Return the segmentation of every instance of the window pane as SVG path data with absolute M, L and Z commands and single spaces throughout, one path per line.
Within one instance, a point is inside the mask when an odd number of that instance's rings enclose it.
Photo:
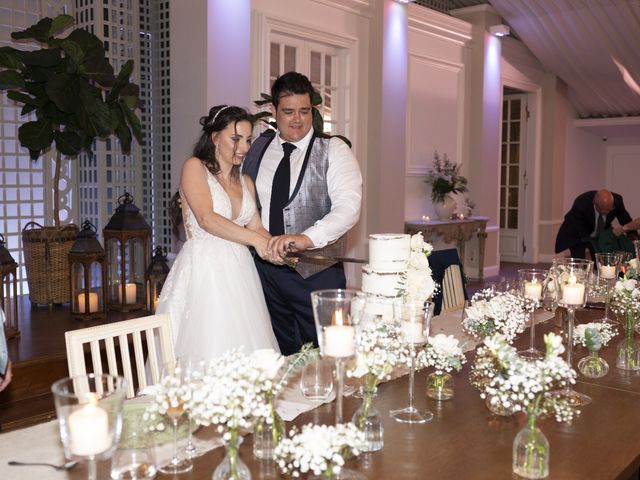
M 270 47 L 270 76 L 275 79 L 279 75 L 280 57 L 280 44 L 271 42 Z
M 520 119 L 521 111 L 521 102 L 518 98 L 518 100 L 512 100 L 511 102 L 511 106 L 510 119 L 514 120 L 518 120 Z
M 321 53 L 312 51 L 310 59 L 310 80 L 313 84 L 317 84 L 321 83 Z
M 500 228 L 503 229 L 505 228 L 505 220 L 504 222 L 505 214 L 505 210 L 506 209 L 502 208 L 500 210 Z
M 325 84 L 327 85 L 331 85 L 332 83 L 332 61 L 333 57 L 328 55 L 326 56 L 325 57 Z
M 520 162 L 519 154 L 520 152 L 520 144 L 511 144 L 509 148 L 510 152 L 510 156 L 509 161 L 510 164 L 519 164 Z
M 509 168 L 509 181 L 510 185 L 517 186 L 519 185 L 519 166 L 517 165 L 511 165 Z
M 508 227 L 506 228 L 513 229 L 517 229 L 518 227 L 518 213 L 517 209 L 509 209 L 508 212 Z
M 507 122 L 502 122 L 502 140 L 504 141 L 508 141 L 509 137 L 508 136 L 508 126 Z
M 520 123 L 519 121 L 515 121 L 511 123 L 510 132 L 510 141 L 515 142 L 519 142 L 520 140 Z
M 518 188 L 516 187 L 510 187 L 509 190 L 509 207 L 513 208 L 517 208 L 518 206 Z
M 284 59 L 284 73 L 296 70 L 296 63 L 295 59 L 296 53 L 296 48 L 291 46 L 285 46 Z

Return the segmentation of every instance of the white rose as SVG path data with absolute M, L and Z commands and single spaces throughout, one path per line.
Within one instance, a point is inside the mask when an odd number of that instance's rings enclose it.
M 420 232 L 410 237 L 411 238 L 410 245 L 411 250 L 415 250 L 420 251 L 424 248 L 424 244 L 425 244 L 423 237 L 422 232 Z
M 410 267 L 420 270 L 425 270 L 429 269 L 429 265 L 428 260 L 425 254 L 420 252 L 411 252 L 409 262 Z
M 257 366 L 264 371 L 268 378 L 274 379 L 283 364 L 285 359 L 281 354 L 276 352 L 272 349 L 259 349 L 254 351 L 251 355 Z
M 634 279 L 628 279 L 623 282 L 624 284 L 624 288 L 629 291 L 633 291 L 635 289 L 636 285 L 636 280 Z

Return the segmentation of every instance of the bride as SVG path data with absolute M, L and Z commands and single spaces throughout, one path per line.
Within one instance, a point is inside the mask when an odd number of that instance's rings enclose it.
M 258 255 L 267 260 L 267 243 L 270 235 L 263 227 L 256 207 L 254 186 L 250 178 L 240 174 L 239 167 L 250 146 L 253 126 L 252 118 L 246 110 L 235 106 L 217 106 L 210 109 L 208 116 L 200 118 L 202 133 L 191 157 L 183 165 L 180 186 L 180 194 L 184 224 L 187 239 L 176 259 L 164 285 L 156 312 L 170 314 L 175 342 L 176 357 L 186 356 L 210 359 L 218 357 L 228 349 L 243 346 L 247 352 L 262 348 L 272 348 L 279 351 L 272 328 L 260 281 L 248 246 L 254 247 Z

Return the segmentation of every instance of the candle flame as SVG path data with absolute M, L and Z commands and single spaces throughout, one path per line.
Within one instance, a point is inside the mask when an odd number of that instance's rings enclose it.
M 577 280 L 574 274 L 572 273 L 569 278 L 568 281 L 569 284 L 572 285 L 576 284 L 577 282 Z
M 336 310 L 333 319 L 332 324 L 340 326 L 344 325 L 343 315 L 342 314 L 342 310 Z

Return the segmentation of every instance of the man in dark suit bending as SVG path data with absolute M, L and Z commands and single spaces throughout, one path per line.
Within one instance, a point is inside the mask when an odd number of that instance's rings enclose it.
M 573 258 L 585 258 L 585 249 L 589 249 L 593 259 L 594 252 L 589 240 L 594 238 L 605 229 L 611 228 L 612 220 L 617 219 L 620 225 L 624 226 L 632 220 L 624 205 L 622 196 L 605 189 L 595 191 L 589 191 L 579 195 L 566 215 L 557 235 L 555 246 L 556 253 L 569 249 Z

